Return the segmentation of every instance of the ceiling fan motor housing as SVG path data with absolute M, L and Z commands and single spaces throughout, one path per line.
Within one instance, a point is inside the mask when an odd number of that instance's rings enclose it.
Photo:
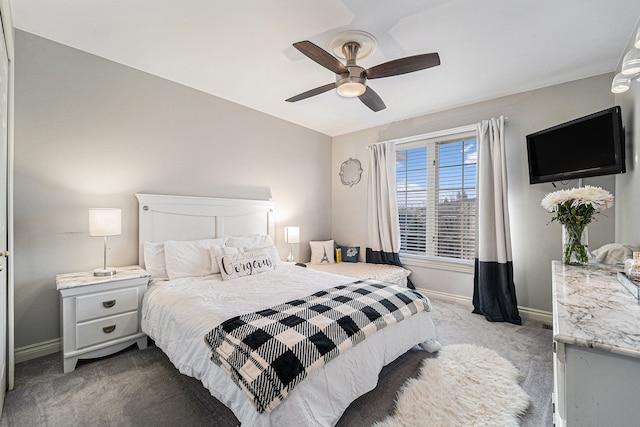
M 342 51 L 346 59 L 346 67 L 349 73 L 336 74 L 337 93 L 344 97 L 356 97 L 362 95 L 366 89 L 366 78 L 364 74 L 364 68 L 357 65 L 356 64 L 357 53 L 360 48 L 360 44 L 356 42 L 347 42 L 342 46 Z

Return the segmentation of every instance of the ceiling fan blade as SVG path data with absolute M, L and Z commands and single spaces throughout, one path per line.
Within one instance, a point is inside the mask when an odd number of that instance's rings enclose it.
M 286 99 L 286 102 L 295 102 L 301 100 L 323 93 L 332 89 L 336 88 L 336 82 L 315 88 L 297 95 L 290 98 Z
M 370 68 L 364 71 L 364 73 L 368 79 L 381 78 L 409 73 L 421 70 L 440 65 L 440 61 L 438 53 L 430 53 L 407 57 L 387 62 Z
M 309 41 L 303 41 L 292 44 L 293 46 L 305 55 L 314 61 L 337 74 L 349 73 L 348 72 L 347 68 L 335 57 L 326 51 Z
M 386 108 L 386 106 L 380 97 L 372 88 L 367 86 L 367 87 L 364 93 L 358 97 L 365 105 L 375 112 L 377 112 Z

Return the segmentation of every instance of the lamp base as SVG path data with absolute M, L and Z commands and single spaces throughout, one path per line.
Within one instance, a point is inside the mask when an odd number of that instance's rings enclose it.
M 116 274 L 116 269 L 112 267 L 109 267 L 105 268 L 95 269 L 93 273 L 95 275 L 93 276 L 101 277 L 108 276 L 112 276 Z

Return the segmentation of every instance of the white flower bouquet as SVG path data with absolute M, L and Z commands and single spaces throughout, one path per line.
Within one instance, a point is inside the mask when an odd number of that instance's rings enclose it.
M 545 209 L 554 214 L 550 222 L 556 220 L 563 225 L 563 261 L 567 264 L 573 263 L 582 264 L 588 263 L 587 245 L 582 241 L 587 227 L 597 212 L 613 206 L 614 197 L 607 191 L 599 187 L 589 186 L 584 187 L 560 190 L 547 194 L 540 203 Z

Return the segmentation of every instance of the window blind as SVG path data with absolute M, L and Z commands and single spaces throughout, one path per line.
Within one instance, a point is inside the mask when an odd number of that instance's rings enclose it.
M 430 257 L 467 260 L 473 260 L 475 256 L 476 210 L 476 167 L 477 145 L 475 132 L 460 134 L 445 135 L 437 138 L 419 140 L 397 146 L 396 168 L 398 209 L 401 234 L 401 253 Z

